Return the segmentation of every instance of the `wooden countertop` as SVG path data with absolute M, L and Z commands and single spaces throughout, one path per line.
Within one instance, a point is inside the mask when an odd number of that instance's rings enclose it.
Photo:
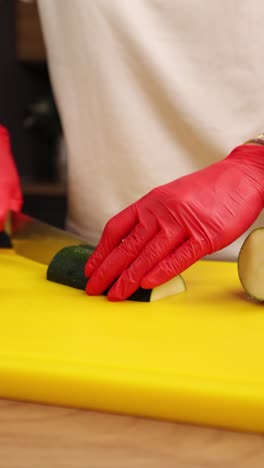
M 264 464 L 264 439 L 261 435 L 237 433 L 208 428 L 203 428 L 150 420 L 70 409 L 45 406 L 0 400 L 0 466 L 4 468 L 107 468 L 222 468 L 262 468 Z

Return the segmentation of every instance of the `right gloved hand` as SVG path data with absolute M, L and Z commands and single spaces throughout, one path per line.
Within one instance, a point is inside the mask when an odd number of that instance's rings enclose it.
M 18 173 L 12 155 L 10 141 L 8 132 L 5 127 L 0 125 L 0 231 L 4 230 L 4 225 L 9 211 L 13 211 L 17 212 L 21 210 L 23 200 Z
M 156 188 L 111 219 L 107 224 L 97 248 L 86 264 L 85 273 L 89 279 L 86 288 L 87 293 L 93 295 L 100 294 L 111 286 L 107 296 L 111 300 L 122 300 L 128 297 L 140 287 L 152 288 L 167 281 L 180 273 L 202 257 L 225 247 L 245 232 L 255 220 L 264 206 L 264 146 L 242 145 L 233 150 L 225 159 L 206 168 L 162 186 Z

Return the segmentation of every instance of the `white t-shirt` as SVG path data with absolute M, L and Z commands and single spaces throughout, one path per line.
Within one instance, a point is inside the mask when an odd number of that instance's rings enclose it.
M 105 224 L 109 218 L 156 186 L 160 185 L 204 167 L 226 156 L 234 147 L 264 130 L 264 1 L 258 0 L 38 0 L 39 8 L 47 50 L 49 67 L 55 95 L 62 121 L 68 150 L 68 192 L 69 200 L 68 227 L 95 245 L 99 239 Z M 212 257 L 217 258 L 234 259 L 245 236 Z M 264 219 L 262 214 L 253 227 L 264 224 Z

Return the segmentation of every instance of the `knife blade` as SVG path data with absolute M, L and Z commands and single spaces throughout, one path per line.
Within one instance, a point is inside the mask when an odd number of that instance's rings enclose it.
M 43 264 L 48 265 L 56 253 L 64 247 L 74 245 L 87 244 L 86 240 L 76 235 L 53 226 L 32 217 L 24 213 L 12 213 L 9 222 L 9 234 L 14 249 L 17 254 Z M 89 248 L 93 253 L 94 247 L 88 245 Z

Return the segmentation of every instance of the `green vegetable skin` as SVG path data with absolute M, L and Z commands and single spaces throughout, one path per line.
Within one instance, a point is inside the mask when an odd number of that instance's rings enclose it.
M 53 258 L 48 267 L 47 274 L 47 278 L 48 280 L 83 290 L 85 290 L 87 279 L 84 274 L 85 265 L 92 251 L 88 246 L 82 245 L 78 246 L 72 246 L 66 247 L 59 251 Z M 128 298 L 132 301 L 150 302 L 182 292 L 186 290 L 186 285 L 180 274 L 178 276 L 159 286 L 153 289 L 144 289 L 140 288 Z M 103 294 L 106 295 L 107 291 Z
M 240 281 L 247 295 L 259 301 L 264 301 L 264 252 L 263 248 L 264 238 L 264 228 L 257 228 L 252 231 L 245 240 L 240 250 L 238 261 L 238 273 Z

